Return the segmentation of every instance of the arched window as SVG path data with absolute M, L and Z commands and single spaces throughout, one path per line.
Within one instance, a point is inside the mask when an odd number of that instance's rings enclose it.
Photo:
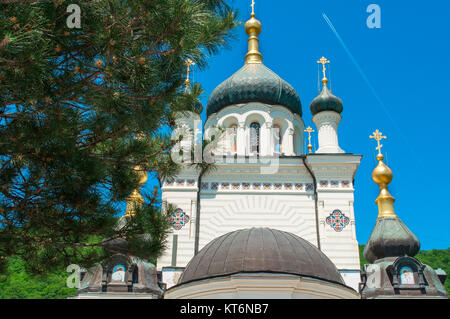
M 260 150 L 260 124 L 256 122 L 252 122 L 250 126 L 250 152 L 259 154 Z
M 278 153 L 281 153 L 282 151 L 282 142 L 281 129 L 279 125 L 274 125 L 273 127 L 273 131 L 274 151 Z
M 231 153 L 236 153 L 237 151 L 237 126 L 238 125 L 234 124 L 229 127 L 228 132 L 229 149 Z

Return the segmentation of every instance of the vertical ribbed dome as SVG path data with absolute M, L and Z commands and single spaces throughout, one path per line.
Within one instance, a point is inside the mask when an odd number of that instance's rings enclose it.
M 343 104 L 341 100 L 337 97 L 331 93 L 326 84 L 325 83 L 321 92 L 312 102 L 310 108 L 311 112 L 313 116 L 321 112 L 326 111 L 333 111 L 338 113 L 342 113 L 343 109 Z
M 198 280 L 240 273 L 250 273 L 262 272 L 291 274 L 316 278 L 340 284 L 344 284 L 342 277 L 335 266 L 326 255 L 309 242 L 291 233 L 265 228 L 254 228 L 231 232 L 213 240 L 206 246 L 190 261 L 178 283 L 181 284 Z
M 273 105 L 281 105 L 286 107 L 296 114 L 302 115 L 302 108 L 299 96 L 293 87 L 268 68 L 263 63 L 257 64 L 246 64 L 232 76 L 216 88 L 211 94 L 207 104 L 207 116 L 217 112 L 227 106 L 252 102 L 258 102 Z
M 371 263 L 375 262 L 376 260 L 388 257 L 395 257 L 408 256 L 413 257 L 420 251 L 420 241 L 402 221 L 397 217 L 395 218 L 382 218 L 378 219 L 364 250 L 364 257 Z

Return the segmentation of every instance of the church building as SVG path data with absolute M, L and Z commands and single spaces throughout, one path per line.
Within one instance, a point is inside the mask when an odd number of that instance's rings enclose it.
M 325 254 L 337 268 L 346 285 L 356 290 L 360 281 L 360 260 L 355 228 L 354 195 L 354 177 L 362 156 L 346 152 L 338 146 L 338 127 L 343 109 L 342 101 L 330 92 L 325 74 L 327 61 L 324 57 L 319 61 L 324 67 L 323 90 L 311 104 L 311 110 L 318 134 L 319 149 L 313 153 L 309 144 L 309 154 L 304 153 L 303 137 L 305 130 L 310 133 L 315 132 L 310 128 L 306 129 L 302 118 L 303 110 L 299 96 L 292 86 L 263 64 L 263 57 L 259 50 L 258 36 L 263 28 L 252 12 L 252 17 L 245 25 L 249 48 L 243 67 L 217 87 L 212 93 L 206 107 L 207 120 L 204 125 L 205 139 L 210 139 L 215 133 L 221 137 L 215 149 L 214 168 L 204 174 L 196 166 L 188 166 L 174 179 L 165 181 L 162 190 L 163 201 L 176 205 L 179 209 L 173 217 L 174 231 L 169 239 L 168 250 L 157 262 L 158 270 L 162 271 L 164 281 L 171 286 L 196 253 L 217 237 L 241 229 L 257 227 L 268 227 L 295 235 L 311 244 Z M 193 115 L 180 118 L 180 126 L 194 133 L 184 142 L 189 146 L 198 138 Z
M 292 86 L 263 64 L 258 38 L 263 26 L 255 17 L 254 7 L 250 18 L 245 25 L 248 41 L 248 49 L 243 66 L 215 89 L 210 96 L 206 108 L 207 119 L 202 128 L 197 125 L 201 122 L 199 114 L 191 112 L 181 114 L 177 121 L 177 130 L 184 137 L 178 148 L 183 151 L 182 161 L 186 162 L 177 176 L 162 183 L 162 201 L 177 208 L 171 217 L 173 230 L 168 239 L 167 249 L 155 265 L 127 255 L 126 240 L 115 241 L 106 248 L 116 253 L 112 259 L 89 270 L 84 277 L 77 298 L 228 298 L 232 299 L 273 298 L 296 299 L 326 298 L 337 299 L 386 298 L 448 298 L 443 284 L 447 275 L 441 270 L 435 270 L 413 258 L 420 249 L 420 241 L 394 213 L 394 199 L 387 190 L 393 176 L 392 171 L 384 164 L 380 141 L 385 138 L 378 130 L 372 136 L 378 143 L 378 164 L 372 176 L 381 189 L 377 200 L 379 215 L 364 254 L 370 264 L 361 270 L 354 211 L 355 175 L 362 157 L 341 149 L 338 140 L 338 126 L 342 118 L 343 102 L 329 90 L 326 67 L 329 62 L 324 56 L 317 62 L 323 65 L 322 91 L 309 105 L 316 128 L 305 127 L 301 99 Z M 126 216 L 132 213 L 132 204 L 144 202 L 137 189 L 130 197 L 122 223 L 126 222 Z M 310 134 L 318 132 L 318 149 L 313 152 Z M 309 145 L 303 145 L 304 133 L 308 134 Z M 142 175 L 141 184 L 145 183 L 147 177 Z M 193 62 L 187 61 L 188 70 Z M 190 84 L 188 71 L 187 88 Z

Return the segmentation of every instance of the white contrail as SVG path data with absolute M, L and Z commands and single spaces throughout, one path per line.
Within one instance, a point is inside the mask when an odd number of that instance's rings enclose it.
M 381 98 L 378 94 L 368 78 L 356 60 L 339 34 L 330 20 L 324 12 L 323 17 L 326 22 L 337 38 L 352 61 L 355 66 L 365 82 L 379 103 L 381 107 L 387 116 L 394 125 L 399 132 L 406 143 L 411 152 L 418 158 L 416 153 L 409 142 L 409 140 L 403 132 L 400 127 L 392 116 L 389 110 L 384 103 Z

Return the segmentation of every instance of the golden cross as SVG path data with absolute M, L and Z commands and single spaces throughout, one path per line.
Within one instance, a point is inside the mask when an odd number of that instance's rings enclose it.
M 252 0 L 252 5 L 251 3 L 252 11 L 252 16 L 256 15 L 255 14 L 254 7 L 255 9 L 255 2 L 256 1 Z
M 186 90 L 190 83 L 190 78 L 189 80 L 190 73 L 191 69 L 190 71 L 191 66 L 195 66 L 195 62 L 189 58 L 185 61 L 185 64 L 187 67 L 186 82 L 185 80 L 186 86 Z
M 325 79 L 326 77 L 326 64 L 328 64 L 331 62 L 328 60 L 324 57 L 323 57 L 318 61 L 317 62 L 318 64 L 322 64 L 323 66 L 323 75 Z
M 308 144 L 309 153 L 312 153 L 312 148 L 313 146 L 311 144 L 311 133 L 316 132 L 310 127 L 311 126 L 307 127 L 308 128 L 303 131 L 308 133 L 308 137 L 309 145 Z
M 383 136 L 382 132 L 381 132 L 377 129 L 373 134 L 373 136 L 370 136 L 370 138 L 376 140 L 378 145 L 376 149 L 379 151 L 379 155 L 383 155 L 381 153 L 381 149 L 383 146 L 384 145 L 380 144 L 380 141 L 388 138 L 385 136 Z

